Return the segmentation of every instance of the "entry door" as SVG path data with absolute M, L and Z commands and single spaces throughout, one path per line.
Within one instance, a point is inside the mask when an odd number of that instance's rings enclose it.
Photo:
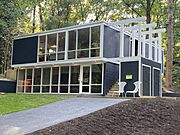
M 82 82 L 81 80 L 82 86 L 81 84 L 82 88 L 82 93 L 89 93 L 90 91 L 90 66 L 83 66 L 82 71 Z

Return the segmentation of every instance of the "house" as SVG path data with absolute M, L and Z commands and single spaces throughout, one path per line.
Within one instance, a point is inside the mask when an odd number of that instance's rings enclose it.
M 17 69 L 17 93 L 49 93 L 72 94 L 97 94 L 106 95 L 117 82 L 126 82 L 125 91 L 134 89 L 134 82 L 139 81 L 139 89 L 136 95 L 139 96 L 161 96 L 162 92 L 161 91 L 161 82 L 162 74 L 164 69 L 163 50 L 161 46 L 161 34 L 165 29 L 159 29 L 155 30 L 152 28 L 156 26 L 156 23 L 148 24 L 143 24 L 146 18 L 141 16 L 140 18 L 136 18 L 113 22 L 98 22 L 73 26 L 26 35 L 14 38 L 12 49 L 12 67 Z M 129 25 L 133 23 L 133 26 Z

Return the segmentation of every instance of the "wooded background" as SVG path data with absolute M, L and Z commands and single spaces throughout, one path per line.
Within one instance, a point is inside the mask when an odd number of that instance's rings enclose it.
M 176 89 L 180 89 L 180 0 L 0 0 L 0 74 L 5 75 L 7 70 L 10 66 L 11 51 L 12 39 L 15 36 L 54 29 L 72 25 L 92 22 L 104 20 L 108 21 L 112 21 L 139 17 L 144 16 L 148 17 L 146 23 L 150 23 L 154 22 L 157 23 L 157 28 L 166 28 L 167 32 L 163 34 L 163 45 L 165 52 L 165 76 L 163 80 L 164 83 L 168 89 L 174 88 Z

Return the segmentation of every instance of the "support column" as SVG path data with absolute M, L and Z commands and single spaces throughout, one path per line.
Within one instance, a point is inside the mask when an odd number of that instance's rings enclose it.
M 138 25 L 138 56 L 141 56 L 141 22 L 139 22 Z
M 132 56 L 135 56 L 135 31 L 133 29 L 132 34 Z
M 149 31 L 149 59 L 152 60 L 152 28 L 150 26 Z
M 120 38 L 120 57 L 124 57 L 124 24 L 121 24 Z
M 162 43 L 161 39 L 162 37 L 161 33 L 158 33 L 158 44 L 159 56 L 158 55 L 159 59 L 158 62 L 161 63 L 162 61 L 162 57 L 161 59 L 162 55 L 162 52 L 161 47 Z
M 68 37 L 69 39 L 68 35 L 68 31 L 66 31 L 66 32 L 65 36 L 66 34 L 65 39 L 65 60 L 69 59 L 68 58 Z

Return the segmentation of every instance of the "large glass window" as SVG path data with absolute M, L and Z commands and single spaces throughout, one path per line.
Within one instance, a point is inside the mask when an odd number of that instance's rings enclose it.
M 49 61 L 56 60 L 56 54 L 57 42 L 56 44 L 57 40 L 57 34 L 49 34 L 51 35 L 47 35 L 47 53 L 46 57 L 47 55 L 46 60 Z
M 60 93 L 68 93 L 68 89 L 69 77 L 69 67 L 67 66 L 65 67 L 61 67 L 61 73 L 60 86 Z
M 39 47 L 39 53 L 38 51 L 39 55 L 38 53 L 39 57 L 39 62 L 46 60 L 45 59 L 45 48 L 46 40 L 46 36 L 45 35 L 43 36 L 38 37 L 40 38 Z
M 58 36 L 58 60 L 64 60 L 65 52 L 65 32 L 61 32 L 63 33 L 59 33 Z
M 52 70 L 52 83 L 51 92 L 54 93 L 58 93 L 58 87 L 59 73 L 59 67 L 53 67 Z
M 43 68 L 43 72 L 42 85 L 42 92 L 44 93 L 49 92 L 50 78 L 50 70 L 52 69 L 48 68 Z
M 41 83 L 40 84 L 41 80 L 41 68 L 35 68 L 34 71 L 34 85 L 40 85 Z
M 27 69 L 27 73 L 26 84 L 26 93 L 30 93 L 31 92 L 32 80 L 32 69 Z
M 91 75 L 92 73 L 91 86 L 91 93 L 101 93 L 102 85 L 102 64 L 96 64 L 92 65 L 92 72 Z
M 18 92 L 24 92 L 25 78 L 25 70 L 24 69 L 20 69 L 19 72 L 18 85 Z
M 41 68 L 35 68 L 34 71 L 34 80 L 33 93 L 40 93 L 40 89 L 41 79 Z
M 68 59 L 75 59 L 76 53 L 76 32 L 74 29 L 73 31 L 69 31 L 69 38 L 68 42 L 69 40 L 68 49 Z
M 100 54 L 100 26 L 95 26 L 97 27 L 92 27 L 91 30 L 91 57 L 98 57 Z
M 71 73 L 70 88 L 70 93 L 79 93 L 79 85 L 80 81 L 79 83 L 80 79 L 80 66 L 71 66 Z

